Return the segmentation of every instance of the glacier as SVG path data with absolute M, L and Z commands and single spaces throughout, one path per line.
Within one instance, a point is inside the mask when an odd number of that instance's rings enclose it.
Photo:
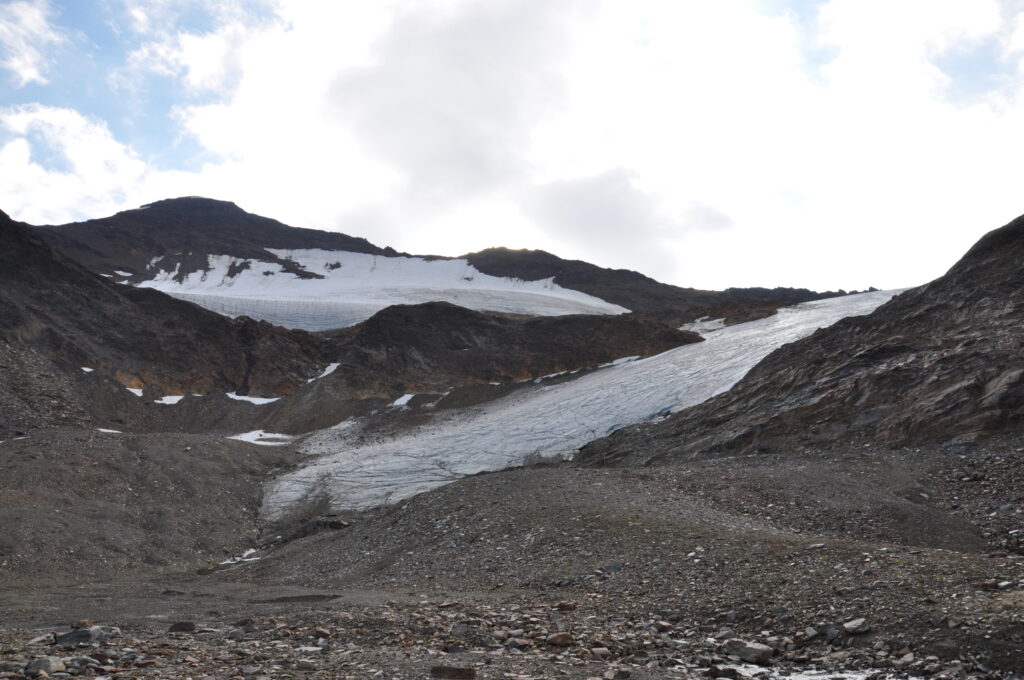
M 300 451 L 311 456 L 303 466 L 272 481 L 266 490 L 261 514 L 269 520 L 278 519 L 296 504 L 326 496 L 334 510 L 358 510 L 394 503 L 469 475 L 512 467 L 546 459 L 568 459 L 585 444 L 625 426 L 652 420 L 697 404 L 729 389 L 765 356 L 778 347 L 801 338 L 844 317 L 868 314 L 897 292 L 881 291 L 806 303 L 781 309 L 772 317 L 709 331 L 703 343 L 686 345 L 649 358 L 607 366 L 571 381 L 553 385 L 537 384 L 478 407 L 447 414 L 437 413 L 430 423 L 389 439 L 358 445 L 359 423 L 351 421 L 307 435 L 298 445 Z
M 557 285 L 552 278 L 531 281 L 491 276 L 479 272 L 467 261 L 401 256 L 391 257 L 315 249 L 289 250 L 267 249 L 270 253 L 322 278 L 299 278 L 279 263 L 221 255 L 208 255 L 208 270 L 193 272 L 177 281 L 178 267 L 171 271 L 160 267 L 161 258 L 154 258 L 147 267 L 152 277 L 136 285 L 159 290 L 227 316 L 247 316 L 286 327 L 317 331 L 354 325 L 390 305 L 443 301 L 480 311 L 550 316 L 574 314 L 622 314 L 630 310 L 584 293 Z

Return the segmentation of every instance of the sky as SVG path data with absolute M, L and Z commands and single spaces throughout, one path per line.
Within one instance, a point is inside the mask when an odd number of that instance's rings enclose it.
M 164 198 L 194 194 L 221 199 L 292 225 L 340 231 L 409 253 L 457 255 L 493 246 L 535 248 L 609 267 L 632 269 L 673 284 L 718 290 L 730 286 L 796 286 L 820 290 L 906 287 L 940 276 L 982 235 L 1024 211 L 1024 0 L 204 0 L 0 0 L 0 210 L 31 224 L 53 224 L 105 216 Z

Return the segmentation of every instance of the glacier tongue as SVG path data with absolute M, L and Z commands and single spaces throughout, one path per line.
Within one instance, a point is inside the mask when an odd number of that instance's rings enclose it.
M 571 457 L 578 448 L 617 429 L 697 404 L 730 388 L 771 351 L 845 317 L 867 314 L 893 296 L 894 291 L 882 291 L 812 302 L 781 310 L 773 317 L 712 331 L 703 343 L 687 345 L 647 359 L 607 367 L 573 381 L 551 386 L 539 385 L 382 442 L 359 446 L 351 445 L 354 427 L 334 428 L 315 432 L 300 445 L 301 451 L 316 456 L 308 464 L 273 481 L 265 494 L 263 513 L 267 519 L 279 518 L 294 504 L 326 494 L 334 509 L 362 509 L 392 503 L 472 474 L 521 465 L 536 459 Z

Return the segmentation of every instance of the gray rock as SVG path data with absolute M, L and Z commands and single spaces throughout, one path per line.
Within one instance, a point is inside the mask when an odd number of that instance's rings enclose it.
M 843 628 L 846 633 L 850 635 L 857 635 L 866 633 L 870 631 L 870 626 L 864 618 L 857 618 L 843 624 Z
M 752 663 L 765 663 L 771 660 L 774 650 L 769 646 L 754 642 L 749 642 L 734 638 L 723 643 L 722 648 L 727 654 L 739 657 L 742 660 Z
M 57 672 L 64 672 L 66 669 L 65 665 L 60 658 L 52 656 L 44 656 L 32 660 L 27 666 L 25 670 L 25 675 L 32 677 L 37 676 L 44 672 L 50 674 Z
M 0 663 L 0 673 L 16 673 L 21 671 L 27 664 L 23 661 L 8 661 L 6 662 Z
M 54 644 L 59 645 L 66 645 L 82 643 L 98 642 L 122 635 L 120 628 L 109 626 L 92 626 L 85 628 L 78 628 L 63 634 L 55 635 Z

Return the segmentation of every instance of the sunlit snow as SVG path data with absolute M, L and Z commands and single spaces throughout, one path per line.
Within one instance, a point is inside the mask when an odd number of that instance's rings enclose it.
M 267 446 L 281 446 L 293 441 L 296 437 L 291 435 L 267 432 L 263 430 L 256 430 L 231 436 L 227 438 L 255 444 Z
M 97 432 L 98 431 L 102 433 L 121 433 L 121 431 L 113 429 L 97 428 Z
M 361 509 L 398 501 L 475 473 L 496 470 L 546 458 L 571 457 L 580 446 L 628 425 L 647 421 L 699 403 L 730 388 L 759 361 L 776 348 L 847 316 L 868 314 L 895 293 L 877 292 L 813 302 L 782 309 L 772 317 L 709 332 L 705 342 L 687 345 L 653 357 L 604 368 L 570 382 L 532 387 L 388 440 L 360 446 L 353 444 L 360 428 L 328 429 L 314 433 L 299 446 L 302 452 L 316 456 L 306 466 L 286 474 L 269 485 L 263 513 L 273 519 L 295 503 L 324 493 L 336 509 Z
M 255 397 L 239 395 L 234 392 L 229 392 L 225 395 L 233 400 L 244 401 L 259 405 L 267 404 L 278 401 L 281 397 L 271 398 L 267 398 Z
M 324 370 L 321 374 L 313 378 L 307 380 L 307 383 L 311 383 L 317 380 L 321 379 L 330 375 L 340 366 L 340 363 L 330 363 Z
M 209 271 L 193 272 L 179 282 L 174 280 L 178 270 L 157 272 L 152 279 L 137 285 L 154 288 L 229 316 L 245 315 L 288 327 L 318 330 L 348 326 L 364 320 L 389 305 L 445 301 L 472 309 L 531 315 L 620 314 L 629 310 L 592 296 L 554 284 L 553 279 L 530 281 L 490 276 L 479 272 L 465 260 L 431 260 L 414 257 L 387 257 L 341 251 L 267 249 L 272 253 L 324 278 L 301 278 L 289 273 L 278 263 L 240 259 L 226 255 L 209 255 Z M 156 257 L 148 269 L 156 267 Z M 236 276 L 228 276 L 233 266 Z M 246 262 L 247 268 L 237 271 Z
M 96 369 L 87 367 L 81 367 L 81 370 L 85 373 L 90 373 L 94 371 Z
M 401 407 L 405 406 L 414 398 L 415 394 L 405 394 L 394 401 L 391 405 L 393 407 Z
M 184 395 L 168 395 L 154 401 L 154 403 L 158 404 L 167 405 L 173 405 L 179 403 L 184 397 Z
M 127 391 L 138 397 L 142 397 L 143 395 L 143 389 L 139 388 L 126 388 Z

